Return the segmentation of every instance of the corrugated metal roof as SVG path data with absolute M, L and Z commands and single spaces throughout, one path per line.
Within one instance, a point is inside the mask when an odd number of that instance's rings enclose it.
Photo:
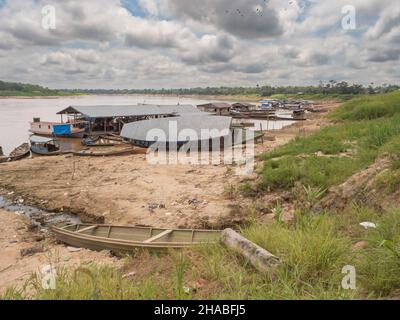
M 70 114 L 74 113 L 83 115 L 90 118 L 99 118 L 118 117 L 141 116 L 167 115 L 171 115 L 179 113 L 190 113 L 201 112 L 197 108 L 191 105 L 147 105 L 143 104 L 141 105 L 107 105 L 85 106 L 71 106 L 57 113 L 60 114 Z
M 202 108 L 206 108 L 223 109 L 228 109 L 232 108 L 232 105 L 228 103 L 219 102 L 217 103 L 210 103 L 198 105 L 197 107 Z
M 159 136 L 157 141 L 182 142 L 188 141 L 187 137 L 193 135 L 199 140 L 222 137 L 230 134 L 230 130 L 232 119 L 231 117 L 215 116 L 182 116 L 170 118 L 156 119 L 135 122 L 124 125 L 121 134 L 122 137 L 133 140 L 146 141 L 154 142 L 154 136 Z M 210 136 L 204 137 L 204 131 L 202 134 L 202 130 L 206 130 L 210 130 Z M 179 137 L 175 137 L 174 132 L 183 136 Z M 157 135 L 156 129 L 161 134 Z M 190 141 L 195 141 L 191 137 Z M 188 129 L 191 129 L 190 134 Z
M 33 135 L 30 137 L 30 141 L 34 143 L 48 143 L 54 140 L 53 138 L 49 138 L 35 135 Z

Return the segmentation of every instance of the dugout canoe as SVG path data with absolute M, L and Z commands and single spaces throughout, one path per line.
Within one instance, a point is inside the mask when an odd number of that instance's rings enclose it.
M 104 151 L 104 147 L 100 151 L 92 149 L 87 149 L 75 152 L 73 152 L 74 157 L 75 156 L 86 157 L 101 157 L 116 156 L 120 156 L 127 155 L 135 153 L 135 149 L 131 147 L 127 147 L 129 148 L 123 148 L 116 150 L 115 149 L 110 151 Z
M 24 143 L 18 147 L 11 152 L 9 156 L 7 161 L 11 162 L 14 161 L 20 160 L 30 155 L 30 147 L 28 143 Z
M 57 226 L 53 226 L 52 230 L 58 240 L 74 247 L 86 248 L 97 251 L 108 250 L 115 252 L 131 252 L 137 249 L 142 248 L 154 250 L 177 249 L 197 246 L 201 244 L 210 244 L 220 241 L 221 231 L 207 230 L 173 229 L 166 229 L 146 227 L 119 226 L 107 225 L 83 224 L 72 224 L 74 225 Z

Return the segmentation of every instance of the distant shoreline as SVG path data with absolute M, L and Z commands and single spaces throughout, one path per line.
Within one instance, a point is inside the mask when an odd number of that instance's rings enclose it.
M 255 95 L 212 95 L 190 94 L 185 95 L 167 94 L 151 94 L 129 93 L 125 94 L 121 93 L 109 93 L 105 94 L 85 93 L 83 94 L 67 95 L 45 96 L 0 96 L 0 100 L 13 99 L 19 99 L 23 100 L 34 99 L 47 99 L 76 98 L 94 96 L 100 97 L 102 96 L 143 97 L 174 98 L 195 99 L 197 100 L 212 101 L 216 102 L 221 101 L 234 103 L 237 102 L 241 102 L 256 103 L 264 99 L 274 98 L 279 99 L 303 99 L 317 101 L 334 101 L 343 102 L 362 95 L 340 95 L 336 96 L 328 95 L 324 96 L 318 95 L 304 95 L 300 96 L 294 95 L 283 95 L 283 97 L 270 97 Z
M 163 94 L 80 94 L 78 95 L 71 95 L 49 96 L 0 96 L 0 100 L 5 99 L 3 100 L 10 99 L 19 99 L 23 100 L 32 99 L 50 99 L 71 98 L 75 98 L 89 96 L 133 96 L 160 97 L 171 97 L 191 99 L 208 100 L 234 101 L 247 101 L 256 102 L 262 99 L 262 97 L 242 96 L 241 95 L 237 96 L 221 95 L 222 96 L 210 95 L 185 95 Z

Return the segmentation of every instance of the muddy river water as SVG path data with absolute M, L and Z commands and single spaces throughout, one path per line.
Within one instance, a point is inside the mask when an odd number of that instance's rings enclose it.
M 176 97 L 147 96 L 115 95 L 87 95 L 89 96 L 69 97 L 50 99 L 37 98 L 33 99 L 0 99 L 0 144 L 3 148 L 4 153 L 7 155 L 16 147 L 23 143 L 28 141 L 29 135 L 30 122 L 34 117 L 38 117 L 45 121 L 60 121 L 60 118 L 57 114 L 57 112 L 71 105 L 134 105 L 139 103 L 156 104 L 191 104 L 196 105 L 209 102 L 211 101 Z M 284 126 L 292 124 L 292 121 L 276 121 L 254 120 L 246 119 L 246 122 L 254 122 L 254 129 L 273 130 L 280 129 Z M 67 145 L 62 145 L 64 151 L 71 148 Z M 72 143 L 64 141 L 61 143 Z

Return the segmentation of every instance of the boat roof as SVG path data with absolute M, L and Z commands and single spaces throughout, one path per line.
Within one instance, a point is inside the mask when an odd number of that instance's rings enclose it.
M 186 113 L 195 113 L 202 112 L 192 105 L 162 105 L 140 104 L 138 105 L 103 105 L 81 106 L 71 106 L 58 112 L 57 114 L 81 114 L 86 117 L 91 118 L 105 118 L 118 117 L 141 116 L 168 115 L 172 115 Z
M 187 141 L 189 134 L 192 138 L 192 135 L 200 140 L 222 137 L 228 135 L 230 131 L 232 119 L 231 117 L 219 116 L 215 116 L 203 115 L 205 116 L 181 115 L 183 116 L 169 118 L 146 120 L 125 124 L 122 130 L 121 136 L 128 139 L 142 141 L 154 141 L 154 137 L 158 137 L 158 141 L 165 142 Z M 209 130 L 209 136 L 204 137 L 204 130 Z M 156 135 L 160 132 L 160 136 Z M 194 141 L 194 139 L 190 139 L 189 140 Z
M 30 141 L 34 143 L 48 143 L 54 141 L 54 138 L 49 138 L 36 135 L 33 135 L 30 137 Z

